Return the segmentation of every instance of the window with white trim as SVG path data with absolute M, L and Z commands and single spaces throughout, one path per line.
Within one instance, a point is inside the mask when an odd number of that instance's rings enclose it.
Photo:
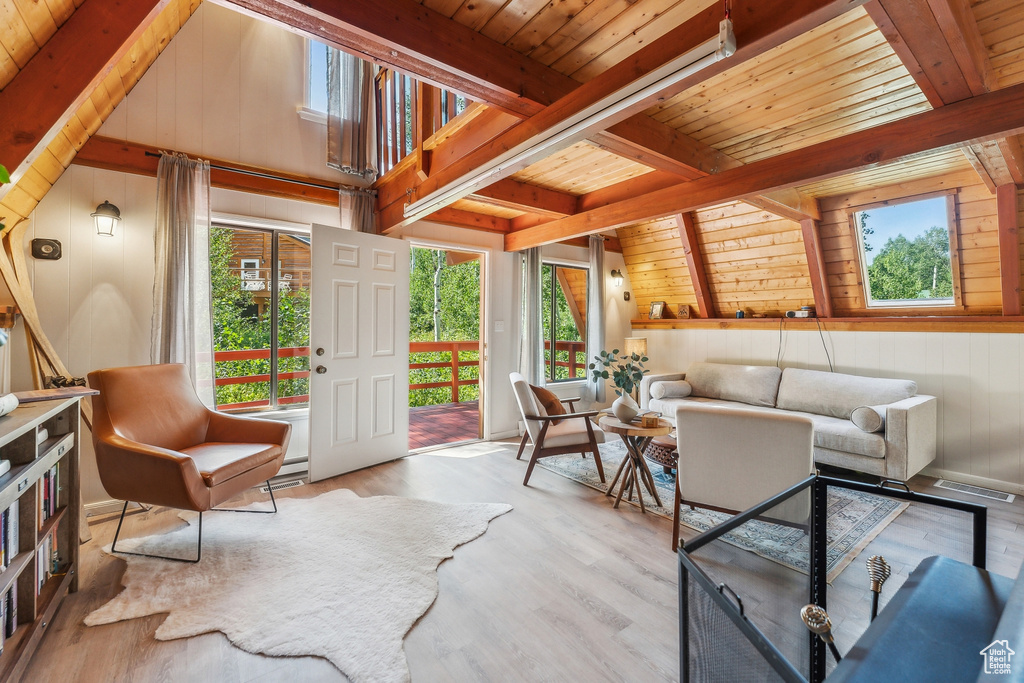
M 587 302 L 589 294 L 588 278 L 589 268 L 550 263 L 543 263 L 541 274 L 541 299 L 543 339 L 544 374 L 546 383 L 581 380 L 586 379 L 588 359 L 586 325 Z
M 307 41 L 306 67 L 306 94 L 304 106 L 307 111 L 316 112 L 326 114 L 328 105 L 327 71 L 328 59 L 328 46 L 311 39 Z
M 955 195 L 944 194 L 856 207 L 849 212 L 851 227 L 857 238 L 866 300 L 868 307 L 907 307 L 952 306 L 958 304 L 950 237 L 956 233 L 955 215 Z

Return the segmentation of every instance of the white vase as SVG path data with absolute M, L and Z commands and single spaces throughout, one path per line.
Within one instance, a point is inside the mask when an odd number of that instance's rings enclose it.
M 612 412 L 619 421 L 625 423 L 629 423 L 638 413 L 640 408 L 630 395 L 624 394 L 612 402 Z

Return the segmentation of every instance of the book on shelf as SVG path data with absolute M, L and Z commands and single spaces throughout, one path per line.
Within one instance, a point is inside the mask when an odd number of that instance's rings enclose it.
M 4 632 L 7 638 L 12 637 L 17 627 L 18 621 L 18 611 L 17 590 L 13 586 L 8 590 L 4 600 Z
M 10 555 L 8 551 L 8 547 L 7 540 L 9 536 L 10 524 L 10 509 L 0 512 L 0 542 L 0 570 L 6 570 L 10 563 Z

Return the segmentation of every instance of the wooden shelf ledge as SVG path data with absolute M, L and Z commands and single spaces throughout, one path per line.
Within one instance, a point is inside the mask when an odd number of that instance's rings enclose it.
M 942 332 L 975 333 L 1024 333 L 1024 316 L 938 316 L 934 317 L 903 317 L 899 318 L 873 317 L 845 318 L 770 318 L 646 319 L 635 319 L 631 321 L 632 329 L 689 329 L 778 330 L 780 326 L 787 330 L 816 330 L 835 331 Z

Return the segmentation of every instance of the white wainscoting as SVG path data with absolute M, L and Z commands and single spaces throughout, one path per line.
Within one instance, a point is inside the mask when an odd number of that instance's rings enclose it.
M 911 379 L 918 383 L 919 392 L 938 397 L 938 452 L 929 472 L 961 481 L 1017 493 L 1024 493 L 1024 403 L 1022 389 L 1024 365 L 1024 342 L 1020 334 L 867 332 L 823 332 L 824 342 L 829 351 L 835 371 L 859 375 Z M 756 330 L 693 330 L 636 330 L 635 335 L 649 338 L 650 369 L 655 372 L 683 370 L 692 362 L 707 361 L 773 365 L 780 356 L 780 332 Z M 782 331 L 781 366 L 828 370 L 828 361 L 818 331 Z

